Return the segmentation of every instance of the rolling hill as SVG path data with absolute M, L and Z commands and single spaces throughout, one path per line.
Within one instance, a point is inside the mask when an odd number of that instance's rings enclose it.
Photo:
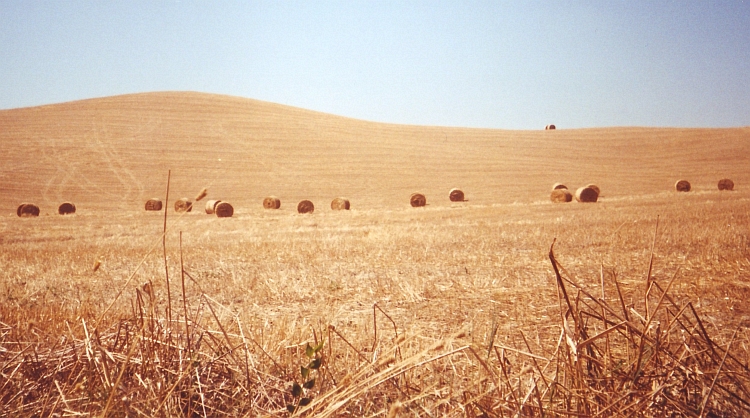
M 347 196 L 355 208 L 407 208 L 409 195 L 417 190 L 427 195 L 429 205 L 449 205 L 448 190 L 456 186 L 463 189 L 470 204 L 484 205 L 548 201 L 550 185 L 559 181 L 573 187 L 593 182 L 602 188 L 602 200 L 670 192 L 679 177 L 690 180 L 695 190 L 716 190 L 716 182 L 723 177 L 732 178 L 739 189 L 750 185 L 750 128 L 694 129 L 623 127 L 545 131 L 521 131 L 397 125 L 363 121 L 244 98 L 189 92 L 158 92 L 101 98 L 28 108 L 0 110 L 0 214 L 14 214 L 19 202 L 35 202 L 48 214 L 64 201 L 74 201 L 80 210 L 141 210 L 146 198 L 164 197 L 167 173 L 171 168 L 170 201 L 183 196 L 192 198 L 203 187 L 209 187 L 209 197 L 232 201 L 238 213 L 262 210 L 262 197 L 275 194 L 282 200 L 282 208 L 290 210 L 300 199 L 310 199 L 325 208 L 333 197 Z M 563 128 L 565 121 L 550 121 Z

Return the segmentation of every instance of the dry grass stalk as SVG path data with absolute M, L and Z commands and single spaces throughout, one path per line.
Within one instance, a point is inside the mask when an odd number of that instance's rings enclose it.
M 574 199 L 572 194 L 569 190 L 562 188 L 564 189 L 556 189 L 551 192 L 550 199 L 552 202 L 559 203 L 563 203 L 570 202 Z
M 314 210 L 314 204 L 309 200 L 303 200 L 298 203 L 297 210 L 299 214 L 312 213 Z
M 216 215 L 221 218 L 228 217 L 232 217 L 234 212 L 232 205 L 227 202 L 221 202 L 216 205 L 215 210 Z
M 350 210 L 350 202 L 348 199 L 340 197 L 336 197 L 338 198 L 333 199 L 331 203 L 331 209 L 334 210 Z
M 451 202 L 461 202 L 465 201 L 465 200 L 464 192 L 459 189 L 455 188 L 450 190 L 449 194 L 449 198 Z
M 162 201 L 158 198 L 152 198 L 148 200 L 147 200 L 145 204 L 145 210 L 148 211 L 161 211 L 163 206 L 163 205 Z
M 689 192 L 691 189 L 691 184 L 686 180 L 678 180 L 675 184 L 675 190 L 679 192 Z
M 424 207 L 426 204 L 426 196 L 420 193 L 413 193 L 410 197 L 410 203 L 412 207 Z
M 176 212 L 191 212 L 192 210 L 192 202 L 187 198 L 182 198 L 175 201 L 174 208 Z
M 199 201 L 203 199 L 203 198 L 207 196 L 207 188 L 203 188 L 198 194 L 195 198 L 195 201 Z
M 568 189 L 569 188 L 565 185 L 561 183 L 554 183 L 552 187 L 552 190 L 564 189 Z
M 718 181 L 718 189 L 724 191 L 724 190 L 729 191 L 733 191 L 734 189 L 734 183 L 731 179 L 725 178 Z
M 69 214 L 73 214 L 76 212 L 76 208 L 75 204 L 69 202 L 65 202 L 58 206 L 58 214 L 64 215 Z
M 669 294 L 677 274 L 662 288 L 658 279 L 651 280 L 650 293 L 656 297 L 649 308 L 633 305 L 627 309 L 618 285 L 617 296 L 607 298 L 602 274 L 602 297 L 594 295 L 570 277 L 550 249 L 549 254 L 559 291 L 559 334 L 543 353 L 534 353 L 522 332 L 522 347 L 512 347 L 496 337 L 488 348 L 468 341 L 462 332 L 420 347 L 421 336 L 405 337 L 397 325 L 398 318 L 376 304 L 373 309 L 375 332 L 371 345 L 351 338 L 331 325 L 318 359 L 321 366 L 307 393 L 310 403 L 297 411 L 294 416 L 408 415 L 431 416 L 743 416 L 750 408 L 750 370 L 736 348 L 737 332 L 726 345 L 712 340 L 691 302 L 676 302 Z M 91 326 L 84 316 L 64 327 L 60 338 L 49 338 L 49 333 L 29 332 L 52 319 L 53 307 L 38 305 L 27 312 L 0 306 L 0 397 L 0 416 L 106 415 L 111 412 L 131 416 L 288 416 L 285 406 L 293 400 L 288 387 L 300 370 L 298 358 L 284 354 L 284 346 L 298 347 L 297 342 L 260 342 L 232 311 L 204 293 L 199 283 L 186 269 L 180 249 L 183 310 L 173 323 L 166 318 L 165 301 L 155 295 L 151 283 L 133 289 L 130 312 L 113 314 Z M 383 314 L 394 329 L 377 330 L 377 316 Z M 310 338 L 317 344 L 326 332 L 312 328 Z M 452 390 L 461 376 L 459 390 Z
M 576 190 L 575 197 L 578 202 L 586 202 L 590 203 L 597 202 L 599 196 L 596 190 L 592 188 L 586 187 L 582 187 Z
M 716 345 L 702 328 L 700 318 L 689 303 L 681 307 L 667 294 L 677 275 L 676 273 L 664 289 L 654 280 L 649 288 L 659 292 L 657 305 L 649 307 L 648 299 L 639 320 L 628 319 L 621 293 L 613 306 L 603 298 L 596 297 L 570 279 L 562 276 L 552 249 L 549 254 L 561 293 L 566 301 L 561 312 L 566 345 L 556 352 L 557 369 L 563 373 L 555 379 L 566 382 L 566 390 L 557 390 L 552 400 L 553 410 L 562 410 L 596 416 L 697 416 L 696 411 L 702 411 L 703 416 L 729 416 L 746 412 L 750 406 L 750 372 L 748 366 L 730 354 L 731 343 L 725 349 Z M 578 293 L 574 304 L 568 296 L 568 287 Z M 716 387 L 722 389 L 717 399 L 708 397 Z M 662 318 L 668 318 L 667 322 L 655 322 Z M 634 306 L 629 311 L 637 314 Z
M 36 217 L 40 215 L 40 210 L 38 206 L 34 204 L 28 203 L 23 203 L 17 207 L 17 216 L 22 217 Z
M 263 207 L 266 209 L 279 209 L 281 204 L 280 200 L 278 197 L 274 196 L 269 196 L 263 199 Z
M 216 206 L 222 201 L 220 200 L 208 200 L 206 203 L 205 208 L 205 212 L 208 214 L 214 214 Z

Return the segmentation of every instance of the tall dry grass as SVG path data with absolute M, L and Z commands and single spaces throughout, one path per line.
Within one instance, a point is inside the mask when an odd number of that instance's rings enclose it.
M 748 413 L 748 278 L 750 267 L 750 196 L 743 192 L 724 194 L 717 192 L 606 200 L 592 206 L 545 203 L 388 210 L 355 210 L 344 213 L 322 212 L 302 217 L 289 210 L 250 209 L 226 220 L 169 213 L 165 258 L 162 248 L 163 214 L 142 212 L 1 219 L 0 284 L 0 414 L 18 416 L 85 415 L 289 416 L 288 406 L 310 400 L 294 414 L 319 416 L 404 414 L 418 416 L 600 416 L 665 415 L 674 410 L 686 416 L 734 416 Z M 320 368 L 301 374 L 314 358 L 321 361 Z M 310 357 L 305 347 L 323 342 L 322 348 Z M 316 380 L 295 397 L 294 386 Z M 165 290 L 165 259 L 172 289 Z

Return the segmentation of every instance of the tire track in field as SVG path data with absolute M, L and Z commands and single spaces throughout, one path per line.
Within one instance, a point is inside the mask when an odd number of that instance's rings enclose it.
M 135 175 L 125 165 L 122 158 L 113 144 L 114 138 L 108 138 L 106 126 L 103 125 L 101 129 L 94 128 L 94 139 L 96 147 L 95 151 L 102 157 L 95 161 L 103 161 L 106 169 L 114 175 L 116 179 L 122 186 L 122 193 L 113 192 L 109 190 L 103 191 L 107 195 L 122 200 L 129 201 L 140 197 L 144 191 L 144 187 Z M 102 186 L 99 186 L 100 191 Z
M 37 161 L 40 166 L 45 166 L 55 167 L 55 171 L 45 183 L 41 191 L 42 201 L 46 204 L 54 205 L 63 199 L 63 195 L 65 180 L 70 174 L 71 168 L 74 169 L 67 154 L 60 150 L 59 142 L 66 139 L 54 137 L 48 137 L 42 140 L 39 149 L 39 153 L 40 157 Z M 64 177 L 63 182 L 58 182 L 58 177 Z M 57 125 L 58 131 L 62 130 L 59 122 Z
M 42 191 L 42 196 L 46 203 L 58 203 L 65 200 L 73 188 L 77 188 L 88 194 L 108 197 L 117 200 L 128 200 L 140 198 L 144 191 L 144 187 L 131 170 L 127 167 L 118 151 L 112 142 L 115 138 L 109 138 L 107 128 L 93 121 L 91 130 L 81 140 L 80 147 L 73 144 L 62 149 L 58 144 L 66 139 L 46 139 L 40 153 L 40 164 L 46 164 L 56 167 L 55 173 L 46 181 Z M 112 186 L 108 185 L 109 178 L 113 178 Z M 111 173 L 111 177 L 106 175 L 105 172 Z

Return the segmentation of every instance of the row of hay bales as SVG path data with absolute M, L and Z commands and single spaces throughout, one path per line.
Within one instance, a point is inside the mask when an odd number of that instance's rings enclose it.
M 575 201 L 586 203 L 596 203 L 600 194 L 600 189 L 596 184 L 591 184 L 578 188 L 574 194 L 569 191 L 567 186 L 561 183 L 555 183 L 552 188 L 550 200 L 555 203 L 564 203 L 571 202 L 575 196 Z
M 552 188 L 550 199 L 552 202 L 561 203 L 571 202 L 575 196 L 577 202 L 597 202 L 600 194 L 600 188 L 594 184 L 590 184 L 576 189 L 575 194 L 571 193 L 565 185 L 561 183 L 555 183 Z M 723 191 L 730 191 L 734 190 L 734 183 L 731 179 L 725 178 L 718 181 L 718 190 Z M 675 190 L 679 192 L 689 192 L 692 188 L 688 180 L 678 180 L 675 184 Z
M 40 209 L 37 205 L 30 203 L 23 203 L 18 206 L 17 211 L 17 215 L 20 217 L 35 217 L 39 216 L 41 212 Z M 60 204 L 58 208 L 58 214 L 63 215 L 74 214 L 76 211 L 76 207 L 74 203 L 69 202 L 65 202 Z
M 723 178 L 718 181 L 718 190 L 723 191 L 734 191 L 734 183 L 731 179 Z M 689 181 L 682 179 L 676 182 L 674 187 L 677 192 L 688 192 L 692 190 L 692 187 Z
M 424 207 L 427 203 L 425 194 L 419 193 L 413 193 L 410 197 L 410 205 L 413 207 Z M 457 188 L 454 188 L 449 191 L 449 200 L 452 202 L 466 202 L 465 195 L 463 191 Z
M 233 206 L 230 203 L 219 200 L 207 200 L 205 208 L 205 212 L 208 214 L 214 214 L 218 217 L 222 218 L 227 217 L 232 217 L 234 212 Z M 174 210 L 179 213 L 192 212 L 193 206 L 193 202 L 188 198 L 179 198 L 174 205 Z M 161 211 L 163 207 L 162 201 L 158 198 L 152 198 L 146 201 L 145 206 L 145 211 Z M 202 191 L 197 200 L 201 199 L 206 196 Z
M 227 203 L 217 200 L 207 200 L 205 210 L 207 214 L 215 214 L 220 217 L 231 217 L 233 213 L 233 207 Z M 351 205 L 349 199 L 342 197 L 337 197 L 332 200 L 330 206 L 332 210 L 351 210 Z M 181 198 L 175 202 L 175 212 L 192 212 L 192 202 L 187 198 Z M 264 198 L 262 204 L 264 208 L 272 210 L 281 208 L 281 200 L 275 196 L 269 196 Z M 302 200 L 297 205 L 297 212 L 302 214 L 315 212 L 315 206 L 313 202 L 309 200 Z M 422 207 L 426 205 L 426 196 L 420 193 L 413 193 L 410 197 L 410 204 L 414 207 Z M 157 198 L 151 198 L 145 204 L 145 211 L 161 211 L 163 207 L 162 201 Z M 453 202 L 462 202 L 466 201 L 464 193 L 462 190 L 455 188 L 449 191 L 449 200 Z
M 337 197 L 332 200 L 330 204 L 330 208 L 337 211 L 342 210 L 351 210 L 351 204 L 348 198 L 341 197 Z M 315 204 L 311 201 L 306 199 L 301 201 L 297 204 L 297 212 L 301 214 L 313 213 L 315 209 Z M 281 205 L 281 202 L 279 198 L 275 196 L 270 196 L 263 199 L 263 208 L 273 210 L 280 209 Z

